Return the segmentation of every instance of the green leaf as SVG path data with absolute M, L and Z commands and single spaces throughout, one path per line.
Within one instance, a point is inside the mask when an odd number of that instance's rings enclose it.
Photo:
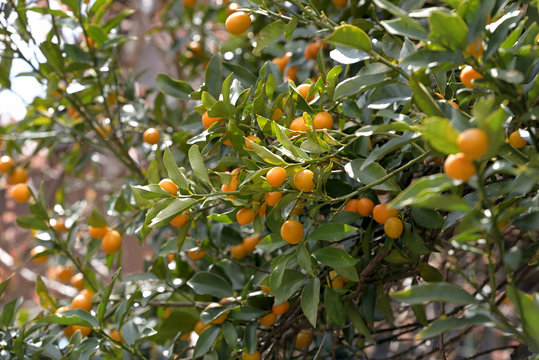
M 261 30 L 257 33 L 256 38 L 256 46 L 253 52 L 255 56 L 260 56 L 263 49 L 283 35 L 286 29 L 287 25 L 281 20 L 277 20 L 267 25 Z
M 346 317 L 346 313 L 344 307 L 341 297 L 336 291 L 331 288 L 325 288 L 324 293 L 324 301 L 325 309 L 326 321 L 328 325 L 333 324 L 337 326 L 343 326 Z
M 14 274 L 14 273 L 10 275 L 0 283 L 0 299 L 1 299 L 4 293 L 4 292 L 8 285 L 11 279 L 13 278 Z
M 413 19 L 409 18 L 395 18 L 397 19 L 386 20 L 379 22 L 384 28 L 387 32 L 393 35 L 402 36 L 412 39 L 421 40 L 428 40 L 428 34 L 425 28 L 417 21 Z
M 99 322 L 102 327 L 103 327 L 104 323 L 103 321 L 108 304 L 110 296 L 112 292 L 114 285 L 115 282 L 119 276 L 121 271 L 121 267 L 119 267 L 113 276 L 110 284 L 103 289 L 103 294 L 102 292 L 101 300 L 98 306 L 96 315 Z
M 539 230 L 539 211 L 535 210 L 525 214 L 518 217 L 512 222 L 512 225 L 524 231 L 535 231 Z
M 252 144 L 254 152 L 265 162 L 272 165 L 287 165 L 287 163 L 279 156 L 275 154 L 274 154 L 266 148 L 265 147 L 253 142 Z
M 16 221 L 18 226 L 22 228 L 28 229 L 41 230 L 45 231 L 48 230 L 48 226 L 44 220 L 33 215 L 21 215 L 17 217 Z
M 218 99 L 221 91 L 222 78 L 223 76 L 222 70 L 222 66 L 219 54 L 215 54 L 210 60 L 206 68 L 204 80 L 209 93 L 215 98 Z
M 91 226 L 101 228 L 99 227 L 104 227 L 108 225 L 105 217 L 101 211 L 97 208 L 93 208 L 92 211 L 91 215 L 87 222 L 87 224 Z
M 257 335 L 258 322 L 252 322 L 246 326 L 244 336 L 244 342 L 247 352 L 251 354 L 255 352 L 258 338 Z
M 228 346 L 232 348 L 235 348 L 237 344 L 238 334 L 234 325 L 230 322 L 225 322 L 222 326 L 223 331 L 223 335 Z
M 38 323 L 51 323 L 63 325 L 76 325 L 89 327 L 94 328 L 99 328 L 99 323 L 96 317 L 93 316 L 89 313 L 81 309 L 75 309 L 73 310 L 69 310 L 57 315 L 49 315 L 35 321 Z
M 315 250 L 313 254 L 316 260 L 324 264 L 333 268 L 340 267 L 350 266 L 354 266 L 359 260 L 354 258 L 345 251 L 339 248 L 333 247 L 327 247 Z
M 207 353 L 216 339 L 219 333 L 220 328 L 216 326 L 211 326 L 202 332 L 199 337 L 195 346 L 193 355 L 193 359 L 197 358 Z
M 447 118 L 435 117 L 430 117 L 423 120 L 421 131 L 427 141 L 429 141 L 433 148 L 445 154 L 450 154 L 460 152 L 459 148 L 457 144 L 457 140 L 459 133 Z
M 370 153 L 361 166 L 361 170 L 363 170 L 375 161 L 389 153 L 398 149 L 400 149 L 405 145 L 414 141 L 419 135 L 411 131 L 409 131 L 402 135 L 403 136 L 393 138 L 380 147 L 377 148 Z
M 326 39 L 328 42 L 333 43 L 340 44 L 346 46 L 364 51 L 368 53 L 372 51 L 372 45 L 368 35 L 364 31 L 358 27 L 352 25 L 346 24 L 335 28 L 334 32 Z
M 308 281 L 306 285 L 303 289 L 301 295 L 301 306 L 304 314 L 313 327 L 316 327 L 318 310 L 320 290 L 320 278 L 313 278 Z
M 378 63 L 373 63 L 362 68 L 356 76 L 347 78 L 337 85 L 335 89 L 335 99 L 341 98 L 358 94 L 368 89 L 373 85 L 383 83 L 387 78 L 386 74 L 389 70 L 388 66 Z
M 307 279 L 305 275 L 300 272 L 295 270 L 288 269 L 284 271 L 282 279 L 281 285 L 275 290 L 273 286 L 271 288 L 272 292 L 274 292 L 275 298 L 275 303 L 280 304 L 284 302 L 294 295 L 297 290 L 301 288 Z
M 417 339 L 426 339 L 431 338 L 452 330 L 459 329 L 472 326 L 495 326 L 493 319 L 486 315 L 482 314 L 477 314 L 471 317 L 456 318 L 452 317 L 448 318 L 444 316 L 434 321 L 426 327 L 419 333 L 416 336 Z
M 346 312 L 352 323 L 355 329 L 366 338 L 370 341 L 374 343 L 375 341 L 371 334 L 370 330 L 363 319 L 361 315 L 357 309 L 355 304 L 349 300 L 344 303 Z
M 58 306 L 57 305 L 56 300 L 50 295 L 48 290 L 40 275 L 39 274 L 36 278 L 36 293 L 38 296 L 40 300 L 40 305 L 44 308 L 49 309 L 53 308 Z
M 357 228 L 349 225 L 337 223 L 328 223 L 316 228 L 308 237 L 308 240 L 316 240 L 327 241 L 331 242 L 340 241 L 345 238 L 353 235 L 357 233 Z
M 420 275 L 425 281 L 430 282 L 441 282 L 443 281 L 443 277 L 439 270 L 425 262 L 421 262 L 418 267 L 419 269 Z
M 220 298 L 225 297 L 229 297 L 233 295 L 233 291 L 232 287 L 229 282 L 222 277 L 218 275 L 208 272 L 200 271 L 195 274 L 187 283 L 197 294 L 208 294 Z
M 192 198 L 175 198 L 162 210 L 159 211 L 151 221 L 149 225 L 150 228 L 154 228 L 162 226 L 167 224 L 176 216 L 186 210 L 191 209 L 193 205 L 200 201 Z
M 11 328 L 13 325 L 19 308 L 23 301 L 23 297 L 18 297 L 9 302 L 3 307 L 1 317 L 1 323 L 3 328 Z
M 410 87 L 411 85 L 413 95 L 412 98 L 419 108 L 422 111 L 428 116 L 434 116 L 443 117 L 444 115 L 438 105 L 431 96 L 431 92 L 425 87 L 425 85 L 418 80 L 414 73 L 412 73 L 410 79 Z
M 306 272 L 312 276 L 315 276 L 313 271 L 312 266 L 311 256 L 308 251 L 304 244 L 299 244 L 296 251 L 297 255 L 297 260 L 300 265 Z
M 159 165 L 156 159 L 154 157 L 150 163 L 149 167 L 148 168 L 146 176 L 149 184 L 157 184 L 161 181 L 161 177 L 159 173 Z
M 425 228 L 430 229 L 438 229 L 442 227 L 444 223 L 444 219 L 442 215 L 435 210 L 413 207 L 411 213 L 413 220 L 418 224 Z
M 468 27 L 464 21 L 458 14 L 454 13 L 438 11 L 433 11 L 430 15 L 429 19 L 430 33 L 430 37 L 433 42 L 452 50 L 464 50 L 468 43 Z
M 185 176 L 180 170 L 176 163 L 174 156 L 169 148 L 170 147 L 166 147 L 164 151 L 163 159 L 164 165 L 167 171 L 168 176 L 174 183 L 178 184 L 181 190 L 189 191 L 189 186 L 188 181 Z
M 413 205 L 418 202 L 424 202 L 425 200 L 438 195 L 443 192 L 453 187 L 452 181 L 444 174 L 437 174 L 421 178 L 416 181 L 401 192 L 390 202 L 390 207 L 397 209 L 401 209 L 407 206 Z
M 360 182 L 365 185 L 369 185 L 387 175 L 385 169 L 377 163 L 373 163 L 368 166 L 364 169 L 361 169 L 364 159 L 356 159 L 345 165 L 345 170 L 348 175 L 355 180 Z M 394 176 L 384 182 L 373 187 L 373 189 L 377 190 L 392 191 L 400 191 L 400 188 Z
M 178 98 L 187 100 L 191 97 L 188 96 L 194 91 L 189 84 L 183 81 L 179 80 L 175 80 L 165 74 L 158 74 L 156 79 L 156 83 L 159 90 L 167 95 Z
M 199 149 L 198 145 L 193 145 L 189 150 L 188 155 L 191 166 L 196 177 L 203 183 L 209 186 L 212 186 L 208 174 L 207 169 Z
M 522 323 L 522 329 L 526 338 L 530 350 L 534 352 L 539 352 L 539 306 L 536 300 L 530 295 L 519 290 L 512 284 L 507 287 L 507 295 L 515 307 Z
M 404 290 L 393 292 L 389 294 L 395 300 L 410 304 L 421 304 L 425 302 L 447 302 L 459 305 L 465 305 L 472 304 L 476 302 L 472 295 L 471 295 L 460 287 L 456 285 L 448 283 L 430 283 L 426 284 L 416 285 Z

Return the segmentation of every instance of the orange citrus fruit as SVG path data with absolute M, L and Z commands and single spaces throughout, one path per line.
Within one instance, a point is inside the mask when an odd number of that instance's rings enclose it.
M 333 126 L 333 119 L 331 115 L 327 112 L 321 112 L 317 114 L 316 114 L 313 119 L 313 124 L 315 129 L 331 129 Z
M 71 308 L 74 309 L 81 309 L 89 312 L 90 311 L 92 307 L 92 300 L 83 294 L 80 293 L 74 297 L 72 301 Z
M 29 188 L 26 184 L 22 184 L 20 183 L 18 184 L 17 184 L 12 188 L 10 192 L 11 198 L 17 202 L 22 203 L 27 202 L 31 197 L 31 193 Z
M 171 226 L 179 227 L 183 226 L 187 223 L 189 218 L 189 214 L 180 214 L 175 217 L 169 222 Z
M 117 252 L 121 249 L 122 239 L 121 235 L 118 231 L 114 230 L 111 230 L 106 233 L 102 240 L 102 247 L 106 254 L 112 254 Z
M 15 164 L 13 160 L 10 156 L 5 155 L 1 157 L 0 158 L 0 173 L 7 173 Z
M 310 344 L 312 339 L 311 333 L 312 332 L 306 329 L 302 329 L 296 336 L 295 343 L 295 347 L 299 349 L 303 349 L 307 348 Z
M 460 78 L 463 84 L 467 87 L 471 88 L 475 87 L 473 81 L 479 79 L 483 77 L 479 72 L 470 66 L 465 66 L 462 70 L 460 74 Z
M 259 243 L 259 239 L 258 236 L 254 235 L 244 238 L 243 242 L 243 246 L 246 251 L 249 252 L 253 252 L 258 244 Z
M 358 206 L 358 200 L 356 199 L 350 199 L 345 205 L 343 209 L 343 211 L 348 212 L 357 212 Z
M 159 186 L 164 190 L 169 192 L 171 194 L 175 196 L 178 190 L 178 187 L 172 180 L 168 179 L 164 178 L 166 179 L 162 179 L 159 183 Z
M 513 132 L 509 135 L 509 143 L 514 147 L 518 149 L 520 149 L 526 146 L 527 145 L 527 141 L 522 138 L 519 131 L 518 130 Z
M 235 259 L 240 260 L 246 257 L 248 253 L 247 249 L 245 247 L 242 242 L 242 244 L 239 244 L 232 247 L 231 252 L 231 256 Z
M 286 170 L 284 168 L 280 167 L 275 167 L 271 169 L 270 169 L 266 175 L 266 179 L 269 185 L 273 187 L 278 187 L 282 185 L 286 180 L 287 176 Z
M 370 199 L 365 197 L 360 199 L 359 199 L 357 203 L 357 212 L 362 216 L 367 217 L 371 215 L 373 211 L 374 206 L 374 202 Z
M 240 35 L 247 31 L 251 23 L 251 19 L 249 15 L 242 11 L 237 11 L 228 16 L 225 23 L 225 27 L 228 32 L 233 35 Z
M 270 192 L 265 195 L 265 200 L 268 206 L 275 206 L 279 201 L 282 197 L 282 193 L 279 191 L 272 191 L 274 192 Z
M 209 116 L 207 110 L 202 116 L 202 121 L 204 129 L 208 129 L 209 127 L 215 123 L 216 123 L 223 119 L 222 117 L 211 117 Z
M 290 305 L 288 301 L 285 301 L 284 303 L 277 305 L 273 305 L 272 308 L 272 312 L 276 315 L 281 315 L 285 313 L 289 310 Z
M 286 220 L 282 226 L 280 232 L 282 238 L 287 242 L 291 244 L 298 244 L 303 238 L 304 234 L 304 230 L 303 226 L 299 221 L 295 220 Z
M 153 128 L 148 128 L 143 134 L 143 141 L 148 144 L 153 145 L 158 143 L 160 139 L 160 133 L 157 129 Z
M 313 178 L 314 174 L 311 170 L 305 169 L 298 171 L 294 176 L 293 181 L 294 185 L 299 191 L 308 192 L 312 191 L 315 189 L 315 185 L 313 181 Z
M 223 324 L 227 318 L 228 314 L 227 312 L 226 312 L 210 322 L 212 324 L 217 324 L 215 325 Z M 205 309 L 215 308 L 216 307 L 221 307 L 222 305 L 218 303 L 210 303 Z
M 82 273 L 78 273 L 74 275 L 73 275 L 70 280 L 70 284 L 74 287 L 80 291 L 81 290 L 84 288 L 84 278 Z
M 25 183 L 28 179 L 28 175 L 25 169 L 20 167 L 16 167 L 11 173 L 7 180 L 7 184 L 9 185 L 13 185 L 21 183 Z
M 197 247 L 186 252 L 191 259 L 195 260 L 198 260 L 203 258 L 207 252 L 206 250 L 203 250 Z
M 392 217 L 396 217 L 398 214 L 398 210 L 390 208 L 389 208 L 387 203 L 382 203 L 384 204 L 379 204 L 373 207 L 373 216 L 374 220 L 380 224 L 385 224 L 385 223 L 388 219 Z
M 458 180 L 466 181 L 470 178 L 475 174 L 477 170 L 474 164 L 466 155 L 462 153 L 452 154 L 448 156 L 444 164 L 444 171 L 450 178 Z
M 293 120 L 290 125 L 290 130 L 294 131 L 295 132 L 304 132 L 308 130 L 305 120 L 303 116 L 300 116 Z
M 266 327 L 271 327 L 274 323 L 276 319 L 276 315 L 272 312 L 271 312 L 266 315 L 260 318 L 259 321 L 260 324 Z
M 38 263 L 43 263 L 47 260 L 48 256 L 47 255 L 43 255 L 35 257 L 37 255 L 47 250 L 48 249 L 43 246 L 37 246 L 32 249 L 30 254 L 33 259 L 32 260 L 33 262 Z
M 403 231 L 403 224 L 401 220 L 399 218 L 395 217 L 391 217 L 385 222 L 384 226 L 384 230 L 387 236 L 391 238 L 395 239 L 402 235 Z
M 97 227 L 89 226 L 88 228 L 88 232 L 91 237 L 96 239 L 103 238 L 107 232 L 108 230 L 106 226 L 102 227 Z
M 460 133 L 457 139 L 457 143 L 460 150 L 463 153 L 469 158 L 473 160 L 481 158 L 488 150 L 489 142 L 487 134 L 483 130 L 476 128 L 470 128 Z
M 237 222 L 241 225 L 246 225 L 254 221 L 256 214 L 252 208 L 242 208 L 237 212 L 236 217 Z

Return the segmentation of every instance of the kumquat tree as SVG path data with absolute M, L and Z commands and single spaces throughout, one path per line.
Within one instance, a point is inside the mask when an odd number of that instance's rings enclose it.
M 234 3 L 223 0 L 120 1 L 106 0 L 0 0 L 0 96 L 16 93 L 26 100 L 22 115 L 12 120 L 10 103 L 2 101 L 0 131 L 0 359 L 15 359 L 539 359 L 539 164 L 537 130 L 539 111 L 539 0 L 241 0 Z

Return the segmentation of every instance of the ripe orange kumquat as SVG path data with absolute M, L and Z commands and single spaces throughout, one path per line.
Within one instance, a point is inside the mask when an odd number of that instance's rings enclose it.
M 68 283 L 70 280 L 73 274 L 71 267 L 67 266 L 58 266 L 55 270 L 55 275 L 56 279 L 63 283 Z
M 469 158 L 473 160 L 481 158 L 488 150 L 489 142 L 487 134 L 483 130 L 476 128 L 470 128 L 460 133 L 457 139 L 457 143 L 460 150 L 463 153 Z
M 215 325 L 223 324 L 227 318 L 228 314 L 229 313 L 225 312 L 224 313 L 220 315 L 215 319 L 209 322 L 212 324 L 217 324 Z M 221 304 L 217 303 L 211 303 L 205 308 L 206 310 L 212 308 L 219 307 L 223 306 Z
M 88 232 L 91 237 L 96 239 L 103 238 L 106 234 L 108 230 L 106 226 L 102 227 L 97 227 L 89 226 L 88 228 Z
M 272 60 L 273 63 L 279 67 L 281 73 L 284 73 L 285 68 L 292 56 L 292 54 L 291 52 L 287 52 L 283 57 L 278 57 Z
M 313 181 L 314 174 L 311 170 L 305 169 L 298 171 L 294 176 L 293 181 L 294 185 L 299 191 L 308 192 L 312 191 L 315 189 L 315 185 Z
M 237 11 L 228 16 L 225 23 L 225 27 L 228 32 L 233 35 L 240 35 L 247 31 L 251 23 L 251 19 L 249 15 L 242 11 Z
M 391 238 L 395 239 L 401 236 L 403 232 L 403 224 L 402 222 L 399 218 L 395 217 L 391 217 L 385 222 L 384 226 L 384 230 L 387 236 Z
M 224 118 L 220 117 L 211 117 L 209 116 L 207 110 L 202 116 L 202 121 L 204 129 L 208 129 L 211 125 L 220 121 Z
M 245 238 L 244 238 L 243 242 L 243 246 L 246 251 L 249 252 L 253 252 L 260 241 L 258 237 L 259 236 L 253 235 Z
M 29 201 L 31 197 L 31 193 L 29 188 L 27 185 L 23 184 L 17 184 L 11 189 L 10 194 L 12 199 L 19 203 L 23 203 Z
M 74 332 L 80 331 L 82 336 L 87 337 L 91 332 L 91 328 L 82 326 L 74 325 L 72 325 L 73 334 Z
M 295 132 L 304 132 L 308 130 L 305 120 L 303 116 L 301 116 L 296 118 L 291 122 L 290 126 L 290 130 L 291 130 Z
M 285 313 L 289 310 L 290 305 L 288 301 L 285 301 L 284 303 L 277 305 L 273 305 L 272 308 L 272 312 L 276 315 L 281 315 Z
M 445 161 L 444 166 L 444 172 L 451 178 L 457 180 L 466 181 L 472 177 L 476 173 L 477 169 L 473 162 L 463 153 L 449 155 Z
M 122 239 L 121 235 L 118 231 L 114 230 L 111 230 L 106 233 L 102 240 L 102 247 L 106 254 L 113 254 L 117 252 L 121 249 Z
M 169 179 L 162 179 L 159 183 L 159 185 L 161 188 L 162 189 L 169 192 L 171 194 L 175 196 L 178 190 L 178 186 L 173 182 Z
M 244 247 L 243 243 L 241 244 L 239 244 L 232 247 L 231 252 L 231 256 L 235 259 L 240 260 L 246 257 L 248 253 L 247 249 Z
M 388 219 L 392 217 L 396 217 L 398 215 L 398 211 L 396 209 L 392 209 L 388 207 L 388 204 L 384 203 L 383 204 L 379 204 L 373 207 L 373 216 L 374 220 L 380 224 L 385 224 L 385 223 Z
M 246 137 L 245 144 L 246 148 L 250 150 L 254 150 L 254 148 L 251 142 L 261 142 L 260 138 L 256 136 L 251 135 Z
M 158 143 L 160 139 L 160 133 L 157 129 L 153 128 L 148 128 L 143 134 L 143 141 L 148 144 L 153 145 Z
M 275 206 L 280 200 L 282 197 L 282 193 L 279 191 L 272 191 L 274 192 L 270 192 L 265 195 L 265 200 L 268 206 Z
M 308 99 L 307 97 L 309 93 L 311 86 L 310 84 L 302 84 L 298 86 L 297 89 L 300 95 L 308 102 L 309 102 L 314 98 L 314 94 L 312 94 Z
M 7 173 L 15 164 L 13 160 L 10 156 L 5 155 L 1 157 L 0 158 L 0 173 Z
M 509 135 L 509 142 L 514 148 L 519 149 L 520 149 L 526 146 L 527 145 L 527 141 L 522 138 L 519 131 L 518 130 L 513 132 Z
M 470 44 L 467 48 L 468 53 L 472 56 L 472 57 L 477 58 L 481 57 L 484 51 L 483 44 L 481 38 L 478 38 L 474 43 Z
M 358 200 L 356 199 L 350 199 L 345 205 L 343 209 L 343 211 L 348 212 L 357 212 L 357 208 Z
M 202 259 L 206 254 L 207 251 L 205 250 L 201 250 L 201 249 L 197 247 L 186 252 L 191 259 L 196 260 Z
M 318 53 L 322 47 L 322 43 L 323 42 L 317 41 L 307 45 L 304 50 L 304 57 L 309 60 L 313 60 L 316 59 Z
M 25 183 L 28 179 L 28 175 L 25 169 L 20 167 L 16 167 L 11 173 L 6 182 L 7 182 L 8 185 L 13 185 L 21 183 Z
M 43 246 L 37 246 L 32 249 L 30 254 L 33 259 L 32 260 L 33 262 L 38 263 L 43 263 L 47 260 L 48 256 L 46 255 L 39 255 L 47 250 L 48 249 Z
M 237 222 L 241 225 L 245 225 L 249 224 L 255 220 L 256 215 L 255 211 L 251 208 L 242 208 L 237 212 L 236 217 Z
M 266 315 L 260 318 L 259 321 L 260 324 L 266 327 L 270 327 L 274 324 L 276 319 L 276 315 L 272 312 L 271 312 Z
M 374 202 L 371 199 L 364 197 L 360 199 L 359 199 L 357 203 L 357 212 L 362 216 L 367 217 L 372 215 L 373 210 L 374 206 Z
M 327 112 L 321 112 L 317 114 L 316 114 L 313 119 L 313 124 L 315 129 L 331 129 L 333 126 L 333 119 L 331 115 Z
M 195 333 L 199 335 L 207 328 L 211 326 L 211 324 L 210 323 L 206 324 L 199 320 L 195 325 L 194 329 Z
M 280 232 L 282 238 L 287 242 L 291 244 L 298 244 L 303 238 L 304 234 L 304 230 L 303 226 L 299 221 L 295 220 L 286 220 L 282 226 Z
M 73 275 L 70 280 L 70 284 L 78 290 L 80 291 L 81 290 L 84 288 L 84 278 L 82 273 L 78 273 L 74 275 Z
M 286 181 L 287 175 L 286 171 L 284 168 L 280 167 L 274 167 L 268 171 L 267 176 L 266 174 L 266 179 L 269 185 L 273 187 L 279 187 Z
M 183 226 L 187 223 L 189 218 L 189 214 L 180 214 L 175 217 L 169 222 L 171 226 L 179 227 Z
M 81 309 L 89 312 L 90 311 L 92 307 L 92 300 L 83 294 L 80 293 L 74 297 L 72 301 L 71 308 L 74 309 Z
M 333 4 L 338 7 L 342 7 L 346 6 L 348 0 L 333 0 Z
M 473 81 L 479 79 L 483 77 L 479 72 L 470 66 L 465 66 L 462 70 L 460 74 L 460 78 L 463 84 L 467 87 L 471 88 L 475 87 Z

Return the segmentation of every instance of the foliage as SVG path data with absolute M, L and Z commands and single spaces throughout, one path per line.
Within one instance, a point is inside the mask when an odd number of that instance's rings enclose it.
M 0 350 L 5 358 L 185 358 L 226 359 L 257 351 L 269 358 L 361 358 L 371 349 L 414 333 L 418 358 L 458 351 L 457 342 L 473 327 L 492 327 L 530 356 L 539 354 L 539 296 L 524 285 L 526 276 L 537 273 L 538 165 L 536 127 L 539 93 L 538 1 L 454 0 L 431 3 L 423 1 L 351 0 L 342 8 L 327 0 L 254 1 L 239 3 L 253 20 L 247 34 L 222 38 L 227 6 L 173 1 L 162 10 L 162 26 L 152 31 L 172 33 L 181 26 L 190 36 L 176 40 L 179 79 L 161 73 L 156 80 L 156 92 L 138 93 L 135 76 L 121 72 L 120 51 L 129 38 L 118 29 L 132 11 L 110 12 L 112 0 L 81 1 L 63 0 L 61 9 L 13 0 L 1 4 L 2 58 L 0 65 L 0 86 L 10 88 L 12 59 L 22 59 L 33 68 L 29 74 L 46 87 L 46 95 L 33 100 L 24 119 L 0 129 L 4 152 L 24 168 L 41 149 L 59 153 L 66 179 L 53 204 L 46 201 L 46 187 L 34 188 L 27 214 L 18 218 L 19 227 L 36 230 L 36 244 L 44 246 L 50 262 L 69 264 L 83 274 L 85 286 L 94 292 L 92 312 L 78 309 L 55 315 L 56 309 L 72 300 L 54 297 L 41 280 L 36 287 L 43 309 L 35 318 L 16 322 L 20 298 L 3 305 Z M 68 202 L 69 181 L 91 167 L 97 168 L 93 154 L 101 154 L 123 165 L 122 181 L 88 213 L 84 201 Z M 140 275 L 121 276 L 122 251 L 103 254 L 100 240 L 87 235 L 88 226 L 107 227 L 151 245 L 155 253 Z M 459 134 L 470 128 L 480 128 L 488 137 L 488 150 L 472 162 L 474 175 L 461 181 L 445 173 L 440 158 L 460 152 Z M 403 228 L 397 234 L 353 207 L 358 198 L 370 198 L 374 204 L 389 202 Z M 36 40 L 28 25 L 29 13 L 44 14 L 53 24 L 43 41 Z M 281 229 L 287 220 L 298 220 L 304 231 L 295 245 Z M 261 318 L 288 300 L 290 307 L 272 326 L 260 326 Z M 285 183 L 276 189 L 266 181 L 267 172 L 278 165 L 286 170 Z M 463 85 L 459 67 L 470 65 L 479 75 L 469 88 Z M 58 330 L 65 325 L 91 327 L 90 337 L 77 332 L 68 339 Z M 156 145 L 143 143 L 143 132 L 152 126 L 162 135 Z M 191 345 L 187 337 L 199 320 L 210 324 Z M 327 111 L 335 123 L 327 129 L 317 126 L 315 115 Z M 527 143 L 518 149 L 505 141 L 511 132 L 518 131 Z M 115 276 L 99 277 L 93 267 L 97 257 Z M 293 339 L 306 328 L 312 344 L 302 347 Z M 268 207 L 266 193 L 280 190 L 282 198 Z M 311 172 L 314 190 L 308 191 L 309 179 L 294 176 L 305 168 Z M 60 231 L 51 220 L 64 216 L 69 231 Z M 310 43 L 318 46 L 315 58 L 306 58 L 303 51 Z M 177 192 L 159 185 L 164 177 L 174 182 Z M 204 129 L 201 117 L 223 118 Z M 189 215 L 183 226 L 169 225 L 179 215 Z M 24 154 L 23 146 L 31 141 L 36 144 L 33 154 Z M 297 117 L 303 117 L 303 131 L 290 126 Z M 255 236 L 256 250 L 246 248 L 246 238 Z M 40 55 L 30 56 L 21 44 L 27 44 Z M 237 224 L 243 208 L 247 225 Z M 287 58 L 282 69 L 275 58 Z M 194 86 L 196 77 L 204 80 L 200 87 Z M 112 337 L 112 331 L 121 330 L 121 337 Z M 306 94 L 300 84 L 311 84 Z

